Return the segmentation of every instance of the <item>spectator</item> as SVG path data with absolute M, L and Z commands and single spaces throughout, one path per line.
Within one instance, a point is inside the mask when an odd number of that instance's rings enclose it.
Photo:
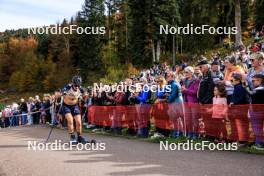
M 40 118 L 41 124 L 46 124 L 46 113 L 44 105 L 44 98 L 45 100 L 44 96 L 43 99 L 41 103 L 40 113 L 41 112 Z
M 212 104 L 213 95 L 214 87 L 214 83 L 211 71 L 210 69 L 210 65 L 209 65 L 207 60 L 202 60 L 202 61 L 198 63 L 198 67 L 199 66 L 201 71 L 203 75 L 203 77 L 202 77 L 198 91 L 198 99 L 201 104 Z
M 139 106 L 137 106 L 138 120 L 137 122 L 138 126 L 138 135 L 141 137 L 148 137 L 149 132 L 148 123 L 148 115 L 150 110 L 150 106 L 146 103 L 148 103 L 148 99 L 150 91 L 148 89 L 147 81 L 145 78 L 141 78 L 142 85 L 142 89 L 140 93 L 136 96 L 135 97 L 139 103 Z
M 11 108 L 9 104 L 7 107 L 6 105 L 6 107 L 3 111 L 2 117 L 3 119 L 3 123 L 4 127 L 3 125 L 4 128 L 10 127 L 10 123 L 12 116 Z
M 223 74 L 220 70 L 220 65 L 219 61 L 215 61 L 211 64 L 212 76 L 213 79 L 214 83 L 215 84 L 219 83 L 218 82 L 223 80 Z
M 174 73 L 171 71 L 167 73 L 167 77 L 168 85 L 169 86 L 171 87 L 171 91 L 169 92 L 167 97 L 168 107 L 168 114 L 173 124 L 173 130 L 172 137 L 178 137 L 182 135 L 182 132 L 186 130 L 187 129 L 183 127 L 183 123 L 186 125 L 183 121 L 184 114 L 183 111 L 183 100 L 181 87 L 179 83 L 177 82 L 176 82 Z
M 223 83 L 219 83 L 215 85 L 214 91 L 213 106 L 213 110 L 212 117 L 215 123 L 214 124 L 215 132 L 215 136 L 219 138 L 222 143 L 221 139 L 222 140 L 227 139 L 227 133 L 225 120 L 229 120 L 227 118 L 227 113 L 228 109 L 227 102 L 225 86 Z
M 164 102 L 166 102 L 166 83 L 167 85 L 165 78 L 162 76 L 158 76 L 157 79 L 157 84 L 156 97 L 155 104 L 157 104 L 157 105 L 153 111 L 161 110 L 166 107 L 165 106 Z M 155 124 L 156 130 L 156 131 L 152 137 L 153 138 L 161 138 L 167 136 L 169 136 L 169 131 L 165 129 L 159 128 L 158 126 L 164 125 L 162 124 L 157 124 L 156 126 Z M 162 122 L 158 122 L 159 123 L 164 123 L 163 120 Z M 158 120 L 155 120 L 156 124 L 157 122 Z
M 27 104 L 23 98 L 22 97 L 21 101 L 19 109 L 20 109 L 21 117 L 21 125 L 26 125 L 27 123 L 27 115 L 28 111 Z
M 225 73 L 224 78 L 227 94 L 228 105 L 230 103 L 231 99 L 234 89 L 234 87 L 231 82 L 232 76 L 234 73 L 238 73 L 244 76 L 244 71 L 241 67 L 237 65 L 237 62 L 235 56 L 229 56 L 225 58 Z
M 253 94 L 251 96 L 252 101 L 252 105 L 250 108 L 250 114 L 252 126 L 254 132 L 256 136 L 255 146 L 253 146 L 257 149 L 263 149 L 264 147 L 264 143 L 263 124 L 264 120 L 263 111 L 264 97 L 264 75 L 261 74 L 257 74 L 253 76 L 252 81 L 255 88 L 255 90 Z
M 11 122 L 11 126 L 19 126 L 19 109 L 18 111 L 19 105 L 18 104 L 14 102 L 11 107 L 12 112 L 13 116 Z
M 114 96 L 113 96 L 106 94 L 107 98 L 113 102 L 116 105 L 113 110 L 113 116 L 112 125 L 111 127 L 116 134 L 122 134 L 122 126 L 121 122 L 122 118 L 125 114 L 125 110 L 123 105 L 125 105 L 125 93 L 121 90 L 116 90 Z
M 243 87 L 242 82 L 242 75 L 235 72 L 232 76 L 231 82 L 234 87 L 234 91 L 231 100 L 230 107 L 231 105 L 230 112 L 230 116 L 232 132 L 231 139 L 238 139 L 238 141 L 242 144 L 244 144 L 247 140 L 249 136 L 249 130 L 248 109 L 249 99 L 248 94 L 245 88 Z M 243 106 L 240 105 L 245 105 Z
M 229 56 L 225 58 L 225 69 L 226 67 L 225 71 L 224 80 L 226 81 L 230 81 L 232 77 L 233 73 L 238 73 L 242 75 L 242 77 L 244 76 L 245 72 L 237 63 L 237 60 L 235 56 Z
M 33 113 L 35 108 L 34 99 L 31 97 L 30 97 L 27 104 L 28 112 L 28 116 L 27 114 L 28 120 L 28 125 L 32 125 L 33 123 L 33 117 L 32 113 Z
M 0 111 L 0 129 L 3 128 L 3 120 L 2 122 L 3 113 L 4 112 Z
M 166 97 L 165 95 L 166 91 L 165 86 L 166 88 L 166 81 L 164 77 L 162 76 L 158 76 L 157 79 L 157 83 L 158 89 L 157 87 L 156 95 L 157 99 L 156 99 L 155 103 L 159 103 L 164 102 L 166 101 Z
M 43 107 L 44 105 L 45 115 L 45 122 L 49 124 L 51 124 L 51 114 L 50 110 L 51 106 L 51 98 L 49 94 L 44 94 Z
M 203 76 L 203 75 L 201 71 L 199 66 L 196 66 L 194 69 L 194 75 L 195 75 L 197 79 L 201 80 Z
M 33 124 L 39 124 L 40 120 L 41 111 L 40 113 L 41 106 L 41 102 L 38 95 L 36 95 L 35 98 L 34 102 L 35 106 L 33 117 Z
M 263 64 L 264 58 L 263 53 L 256 53 L 251 56 L 251 59 L 250 59 L 253 65 L 252 65 L 253 67 L 249 69 L 249 71 L 246 77 L 246 79 L 248 86 L 248 91 L 252 93 L 253 89 L 254 91 L 254 86 L 252 81 L 253 77 L 257 74 L 261 74 L 264 75 L 264 68 Z
M 197 105 L 196 105 L 198 102 L 197 94 L 200 82 L 200 80 L 195 77 L 193 67 L 192 67 L 189 66 L 184 69 L 185 73 L 185 79 L 183 80 L 183 84 L 182 89 L 185 105 L 185 116 L 186 126 L 187 136 L 192 139 L 194 139 L 198 137 L 198 110 L 199 110 Z

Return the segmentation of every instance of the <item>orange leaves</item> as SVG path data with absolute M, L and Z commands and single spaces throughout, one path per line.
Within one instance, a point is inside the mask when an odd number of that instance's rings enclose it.
M 20 38 L 13 38 L 13 37 L 9 39 L 8 44 L 8 49 L 11 54 L 15 53 L 14 52 L 18 53 L 18 52 L 22 54 L 25 53 L 30 52 L 28 51 L 33 51 L 37 48 L 38 44 L 38 42 L 33 38 L 32 37 L 24 39 Z

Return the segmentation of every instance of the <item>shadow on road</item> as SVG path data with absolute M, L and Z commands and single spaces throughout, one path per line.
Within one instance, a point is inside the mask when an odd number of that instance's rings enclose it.
M 264 173 L 263 156 L 251 155 L 236 152 L 184 151 L 159 151 L 159 144 L 150 143 L 142 141 L 94 135 L 89 135 L 89 137 L 95 137 L 97 141 L 102 141 L 106 143 L 106 151 L 63 151 L 69 157 L 61 163 L 70 164 L 87 168 L 87 173 L 89 176 L 89 166 L 90 170 L 103 171 L 105 175 L 122 176 L 126 175 L 130 176 L 135 175 L 145 175 L 182 176 L 180 175 L 189 176 L 205 176 L 203 175 L 218 176 L 220 172 L 221 175 L 230 176 L 238 175 L 243 176 L 253 175 L 259 176 Z M 26 127 L 0 130 L 0 136 L 3 135 L 21 139 L 20 141 L 32 139 L 44 141 L 48 134 L 50 128 L 43 126 L 39 126 L 35 127 Z M 67 132 L 63 130 L 55 129 L 52 134 L 50 140 L 51 141 L 58 139 L 68 142 L 68 136 Z M 0 145 L 0 148 L 6 148 L 27 147 L 26 145 Z M 53 156 L 57 156 L 55 152 Z M 13 132 L 8 132 L 9 129 Z M 0 176 L 2 175 L 0 169 Z

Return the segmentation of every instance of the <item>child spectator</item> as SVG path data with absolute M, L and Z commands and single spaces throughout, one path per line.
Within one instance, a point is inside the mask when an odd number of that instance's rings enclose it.
M 237 140 L 241 145 L 245 143 L 248 139 L 249 135 L 249 127 L 248 112 L 248 108 L 249 100 L 248 93 L 242 84 L 242 75 L 237 73 L 234 73 L 231 78 L 231 82 L 234 87 L 234 91 L 232 97 L 231 95 L 231 100 L 230 107 L 231 105 L 230 112 L 230 116 L 232 133 L 231 138 L 233 140 Z M 236 105 L 237 106 L 232 106 L 234 105 Z
M 227 135 L 225 121 L 227 118 L 227 113 L 228 109 L 227 104 L 227 95 L 224 84 L 219 83 L 215 86 L 214 90 L 213 107 L 212 119 L 213 117 L 215 124 L 214 123 L 215 128 L 215 132 L 216 136 L 220 138 L 218 139 L 226 139 Z M 221 136 L 222 134 L 222 138 Z

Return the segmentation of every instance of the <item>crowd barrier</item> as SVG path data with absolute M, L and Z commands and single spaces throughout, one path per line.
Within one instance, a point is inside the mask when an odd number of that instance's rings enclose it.
M 88 109 L 88 121 L 96 125 L 112 127 L 119 127 L 137 129 L 147 127 L 149 123 L 153 124 L 156 128 L 180 131 L 186 134 L 196 134 L 200 136 L 215 137 L 235 141 L 247 141 L 251 142 L 256 140 L 264 142 L 263 128 L 264 114 L 264 105 L 235 105 L 231 106 L 219 105 L 204 105 L 187 103 L 183 104 L 177 104 L 157 103 L 159 104 L 148 105 L 150 104 L 143 105 L 121 106 L 90 106 Z

